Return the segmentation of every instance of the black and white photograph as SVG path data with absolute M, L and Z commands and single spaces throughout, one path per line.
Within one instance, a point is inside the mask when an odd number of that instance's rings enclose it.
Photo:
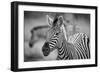
M 13 2 L 12 5 L 12 30 L 15 30 L 11 33 L 13 33 L 12 38 L 13 36 L 15 40 L 16 38 L 16 41 L 12 41 L 12 44 L 15 45 L 11 47 L 15 49 L 11 49 L 12 51 L 12 70 L 14 71 L 38 70 L 54 69 L 71 68 L 84 67 L 88 67 L 97 66 L 97 29 L 96 31 L 97 25 L 97 7 L 93 6 L 68 5 L 54 4 L 39 3 L 21 2 Z M 14 22 L 14 26 L 13 24 Z
M 25 62 L 32 61 L 37 61 L 54 60 L 64 60 L 85 59 L 89 59 L 91 58 L 91 54 L 90 49 L 91 51 L 89 44 L 90 46 L 90 14 L 68 13 L 60 13 L 54 12 L 56 13 L 50 12 L 40 12 L 28 11 L 24 11 L 24 38 L 24 60 Z

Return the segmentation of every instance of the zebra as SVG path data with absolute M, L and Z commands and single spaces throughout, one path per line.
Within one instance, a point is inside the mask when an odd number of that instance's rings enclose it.
M 47 17 L 49 26 L 50 26 L 48 31 L 47 34 L 46 41 L 43 46 L 42 49 L 43 54 L 44 56 L 48 56 L 53 50 L 57 49 L 58 53 L 58 55 L 56 59 L 59 60 L 65 60 L 80 59 L 90 59 L 90 52 L 89 43 L 89 39 L 85 33 L 78 33 L 74 34 L 71 38 L 73 39 L 69 39 L 69 42 L 66 36 L 66 31 L 63 29 L 65 29 L 64 25 L 64 21 L 63 16 L 55 16 L 54 20 L 48 16 Z

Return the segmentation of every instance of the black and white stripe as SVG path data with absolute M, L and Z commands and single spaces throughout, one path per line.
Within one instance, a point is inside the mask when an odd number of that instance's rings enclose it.
M 49 47 L 51 48 L 55 48 L 57 46 L 55 46 L 58 42 L 58 37 L 53 37 L 49 42 Z
M 57 60 L 71 59 L 89 59 L 90 57 L 90 53 L 89 42 L 89 38 L 85 35 L 87 34 L 81 33 L 79 33 L 75 34 L 72 38 L 71 36 L 72 40 L 69 41 L 71 42 L 63 41 L 63 42 L 62 46 L 59 48 L 58 49 L 58 55 Z M 72 42 L 73 42 L 73 43 L 72 44 Z
M 89 59 L 90 57 L 90 52 L 89 43 L 89 39 L 85 33 L 76 33 L 70 37 L 68 38 L 67 39 L 65 28 L 63 21 L 64 21 L 62 17 L 62 16 L 57 17 L 59 16 L 55 17 L 54 22 L 50 28 L 48 32 L 48 35 L 45 43 L 42 49 L 43 49 L 43 52 L 45 56 L 48 56 L 50 52 L 51 52 L 55 49 L 59 50 L 58 51 L 57 61 L 58 60 L 64 60 L 79 59 Z

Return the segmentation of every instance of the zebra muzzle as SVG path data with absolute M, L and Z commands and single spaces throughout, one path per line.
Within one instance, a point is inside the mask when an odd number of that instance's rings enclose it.
M 48 56 L 50 52 L 49 43 L 47 42 L 43 45 L 42 50 L 44 56 Z

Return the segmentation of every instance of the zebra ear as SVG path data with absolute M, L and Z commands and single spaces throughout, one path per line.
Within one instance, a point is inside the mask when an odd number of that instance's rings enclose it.
M 52 26 L 53 20 L 48 14 L 47 16 L 47 22 L 49 26 Z
M 63 20 L 63 16 L 59 16 L 58 18 L 58 22 L 57 22 L 59 26 L 62 26 L 64 18 Z

